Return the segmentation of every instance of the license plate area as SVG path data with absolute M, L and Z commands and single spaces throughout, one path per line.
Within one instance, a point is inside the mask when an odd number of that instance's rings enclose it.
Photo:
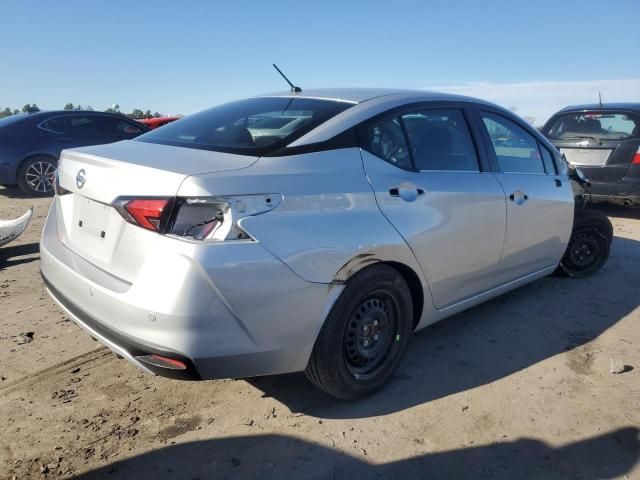
M 569 148 L 561 148 L 560 150 L 565 156 L 569 163 L 576 166 L 605 166 L 612 151 L 611 149 L 591 149 Z
M 69 238 L 75 249 L 85 255 L 106 263 L 110 261 L 122 229 L 122 219 L 112 207 L 89 199 L 76 194 L 69 234 Z

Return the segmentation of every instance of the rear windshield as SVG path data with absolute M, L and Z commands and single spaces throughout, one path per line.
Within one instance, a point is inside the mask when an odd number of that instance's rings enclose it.
M 545 133 L 549 138 L 557 140 L 567 140 L 583 138 L 595 138 L 599 140 L 620 140 L 628 138 L 640 136 L 640 122 L 636 116 L 621 112 L 578 112 L 558 116 L 547 128 Z
M 237 101 L 221 105 L 184 118 L 138 137 L 134 140 L 146 142 L 248 155 L 263 155 L 281 148 L 341 112 L 352 106 L 350 103 L 313 99 L 278 97 L 263 97 Z

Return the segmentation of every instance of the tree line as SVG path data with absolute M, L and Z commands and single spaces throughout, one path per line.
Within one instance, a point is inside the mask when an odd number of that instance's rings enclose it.
M 133 119 L 150 118 L 155 118 L 163 116 L 157 111 L 153 113 L 148 109 L 144 111 L 141 109 L 136 108 L 129 113 L 121 112 L 119 105 L 115 105 L 106 109 L 105 112 L 123 115 Z M 40 111 L 40 108 L 35 104 L 26 104 L 20 109 L 12 109 L 6 106 L 3 110 L 0 106 L 0 118 L 1 118 L 22 113 L 31 113 Z M 68 103 L 64 106 L 64 110 L 77 111 L 95 111 L 90 105 L 84 107 L 80 104 L 76 105 L 72 103 Z

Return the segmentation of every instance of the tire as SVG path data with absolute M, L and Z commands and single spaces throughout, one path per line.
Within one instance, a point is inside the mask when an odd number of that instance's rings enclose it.
M 583 278 L 591 275 L 601 269 L 608 259 L 613 235 L 613 227 L 607 216 L 598 210 L 585 209 L 575 211 L 574 224 L 570 240 L 565 253 L 558 268 L 558 272 L 566 276 L 574 278 Z
M 374 265 L 359 272 L 352 277 L 330 312 L 318 336 L 305 372 L 308 379 L 321 390 L 340 400 L 352 400 L 371 394 L 386 383 L 397 367 L 406 348 L 413 324 L 413 305 L 409 287 L 400 273 L 389 265 Z
M 21 190 L 28 195 L 41 197 L 54 195 L 54 176 L 57 165 L 57 161 L 51 157 L 43 156 L 35 156 L 24 161 L 18 170 L 16 181 Z

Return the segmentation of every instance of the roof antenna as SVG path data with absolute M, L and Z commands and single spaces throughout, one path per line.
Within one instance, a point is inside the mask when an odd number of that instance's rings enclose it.
M 302 89 L 298 86 L 294 86 L 292 83 L 277 66 L 274 62 L 273 66 L 277 71 L 285 80 L 290 86 L 291 88 L 291 92 L 296 93 L 301 93 Z
M 599 102 L 600 108 L 603 108 L 601 93 L 602 92 L 598 92 L 599 96 Z

